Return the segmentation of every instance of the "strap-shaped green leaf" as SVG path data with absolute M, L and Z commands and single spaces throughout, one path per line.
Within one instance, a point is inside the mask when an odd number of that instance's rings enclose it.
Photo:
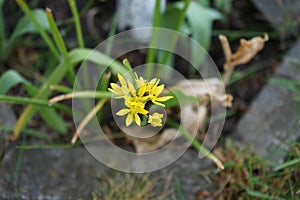
M 69 52 L 69 57 L 71 62 L 73 66 L 85 60 L 86 59 L 100 66 L 109 66 L 113 73 L 119 73 L 123 74 L 127 72 L 127 69 L 120 63 L 114 60 L 102 53 L 98 51 L 89 49 L 78 49 L 73 50 Z M 47 99 L 52 92 L 48 86 L 58 84 L 64 77 L 66 75 L 67 69 L 63 60 L 52 73 L 40 88 L 36 94 L 34 98 L 39 99 Z M 14 138 L 18 138 L 21 130 L 24 128 L 33 115 L 37 112 L 39 107 L 32 105 L 28 105 L 24 111 L 19 118 L 15 126 L 14 131 Z
M 14 86 L 22 83 L 26 89 L 26 90 L 30 96 L 34 96 L 38 90 L 39 89 L 34 86 L 30 83 L 30 82 L 20 75 L 17 71 L 13 70 L 7 70 L 0 78 L 0 95 L 4 95 L 5 94 Z M 67 130 L 66 126 L 62 118 L 55 112 L 54 108 L 50 108 L 38 106 L 41 116 L 46 123 L 55 130 L 56 130 L 60 133 L 64 134 L 68 131 Z

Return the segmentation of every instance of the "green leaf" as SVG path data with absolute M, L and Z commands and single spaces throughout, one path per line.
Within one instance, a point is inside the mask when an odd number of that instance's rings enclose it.
M 192 1 L 187 11 L 187 17 L 188 23 L 190 26 L 192 33 L 192 38 L 199 42 L 207 51 L 209 47 L 211 39 L 212 31 L 212 24 L 214 20 L 222 19 L 222 14 L 216 10 L 208 7 L 205 7 L 198 3 Z
M 229 14 L 231 9 L 232 0 L 214 0 L 214 4 L 216 8 L 220 10 L 226 14 Z
M 30 82 L 28 81 L 20 75 L 17 71 L 13 70 L 7 70 L 0 78 L 0 93 L 1 95 L 5 94 L 14 86 L 20 83 L 22 83 L 27 86 L 31 86 Z
M 174 30 L 176 29 L 178 20 L 179 20 L 180 16 L 181 8 L 180 8 L 177 6 L 173 5 L 169 5 L 166 9 L 162 15 L 161 22 L 160 26 L 164 28 L 168 28 Z
M 214 20 L 221 19 L 223 15 L 214 9 L 207 7 L 204 6 L 199 3 L 192 1 L 189 7 L 188 8 L 186 15 L 187 16 L 188 24 L 191 30 L 192 35 L 191 33 L 192 38 L 202 45 L 203 49 L 209 50 L 211 42 L 212 34 L 212 24 Z M 195 67 L 199 67 L 202 61 L 203 61 L 204 55 L 200 54 L 197 50 L 198 46 L 193 46 L 193 45 L 189 48 L 191 48 L 192 55 L 192 59 L 195 66 Z M 183 7 L 182 3 L 178 3 L 177 6 Z
M 107 56 L 101 52 L 89 49 L 78 49 L 73 50 L 69 52 L 69 57 L 71 62 L 74 66 L 80 62 L 84 61 L 86 59 L 97 64 L 101 66 L 109 66 L 113 73 L 119 73 L 123 74 L 127 72 L 126 68 L 123 67 L 123 65 Z M 34 98 L 37 99 L 48 99 L 48 98 L 52 91 L 50 90 L 49 86 L 58 84 L 63 78 L 66 74 L 67 68 L 64 61 L 60 61 L 62 62 L 57 66 L 53 72 L 44 83 L 36 94 Z M 33 115 L 37 112 L 39 107 L 32 105 L 28 105 L 19 118 L 15 126 L 14 131 L 14 138 L 18 138 L 21 130 L 24 128 Z
M 67 127 L 63 119 L 56 113 L 54 109 L 49 107 L 50 108 L 44 107 L 40 107 L 39 110 L 39 112 L 44 121 L 51 127 L 55 130 L 62 134 L 62 135 L 66 135 L 67 131 Z
M 209 7 L 210 5 L 210 0 L 198 0 L 198 3 L 202 5 L 202 6 Z
M 68 0 L 73 16 L 75 27 L 77 37 L 78 45 L 80 48 L 84 48 L 84 43 L 82 31 L 78 9 L 76 3 L 76 1 L 74 0 Z
M 43 27 L 41 23 L 40 24 L 39 19 L 36 18 L 33 13 L 24 0 L 16 0 L 17 3 L 22 10 L 35 26 L 38 31 L 40 35 L 43 39 L 53 54 L 56 60 L 60 61 L 60 57 L 59 53 L 54 45 L 53 41 L 50 38 L 46 31 Z
M 257 197 L 260 199 L 276 200 L 282 200 L 284 199 L 280 198 L 267 195 L 269 194 L 264 194 L 260 192 L 256 191 L 248 190 L 247 191 L 250 196 Z
M 27 15 L 25 15 L 19 20 L 11 36 L 11 38 L 14 38 L 18 37 L 23 34 L 28 33 L 37 33 L 39 32 L 35 25 L 34 24 Z M 32 12 L 35 18 L 41 26 L 43 29 L 48 31 L 50 30 L 49 25 L 45 11 L 42 9 L 34 9 Z
M 5 26 L 3 12 L 3 6 L 4 0 L 0 0 L 0 51 L 1 51 L 3 46 L 3 42 L 5 38 Z
M 65 43 L 60 32 L 52 14 L 52 13 L 51 9 L 47 8 L 46 7 L 46 12 L 47 18 L 50 28 L 55 43 L 59 50 L 62 54 L 65 61 L 65 65 L 67 66 L 68 70 L 67 78 L 70 84 L 73 84 L 75 80 L 76 75 L 69 57 L 69 55 L 66 44 Z
M 33 86 L 32 86 L 30 82 L 20 75 L 17 71 L 13 70 L 7 70 L 0 78 L 0 95 L 6 94 L 12 87 L 18 84 L 22 83 L 25 87 L 30 96 L 34 96 L 38 90 L 39 89 Z M 67 132 L 67 128 L 64 122 L 61 117 L 57 114 L 53 108 L 41 107 L 39 107 L 39 111 L 44 121 L 51 127 L 59 132 L 64 134 Z

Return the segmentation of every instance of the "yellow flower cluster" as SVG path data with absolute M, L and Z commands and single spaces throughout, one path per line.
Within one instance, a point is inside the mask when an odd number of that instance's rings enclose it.
M 141 120 L 139 115 L 146 115 L 148 118 L 148 123 L 154 127 L 158 126 L 162 126 L 162 122 L 163 114 L 158 113 L 156 112 L 151 115 L 145 107 L 147 102 L 152 102 L 152 103 L 163 107 L 165 106 L 162 102 L 166 101 L 174 97 L 172 96 L 167 96 L 161 97 L 159 96 L 162 92 L 164 88 L 164 85 L 159 85 L 159 79 L 155 78 L 150 81 L 145 80 L 143 77 L 138 77 L 135 72 L 135 80 L 134 78 L 135 84 L 131 83 L 129 79 L 126 81 L 124 77 L 120 74 L 117 75 L 121 85 L 113 83 L 110 84 L 111 88 L 107 89 L 115 94 L 116 94 L 116 99 L 124 98 L 124 103 L 127 108 L 119 110 L 116 114 L 120 116 L 123 116 L 127 114 L 125 126 L 129 126 L 133 121 L 139 126 L 141 126 Z

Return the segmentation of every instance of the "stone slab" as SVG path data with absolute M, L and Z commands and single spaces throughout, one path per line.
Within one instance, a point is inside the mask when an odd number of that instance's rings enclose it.
M 0 199 L 15 199 L 19 196 L 19 199 L 47 199 L 51 200 L 70 199 L 87 199 L 91 198 L 91 192 L 95 187 L 95 181 L 97 177 L 97 173 L 100 173 L 106 168 L 93 158 L 89 154 L 84 148 L 58 149 L 45 149 L 23 150 L 23 155 L 20 164 L 20 168 L 17 185 L 14 184 L 15 180 L 15 174 L 20 150 L 13 148 L 6 152 L 0 168 Z
M 79 147 L 64 149 L 41 149 L 23 150 L 22 157 L 20 161 L 20 166 L 17 185 L 14 184 L 15 179 L 16 168 L 20 154 L 20 149 L 16 149 L 13 145 L 9 149 L 6 153 L 0 166 L 0 199 L 16 199 L 16 196 L 23 200 L 29 200 L 33 199 L 48 200 L 91 199 L 93 192 L 99 192 L 99 185 L 105 185 L 103 175 L 108 176 L 113 180 L 117 171 L 109 168 L 100 163 L 91 156 L 84 147 Z M 210 188 L 211 184 L 206 181 L 200 172 L 205 169 L 213 170 L 216 169 L 213 163 L 207 159 L 199 159 L 197 151 L 190 149 L 180 158 L 168 167 L 161 169 L 150 174 L 150 177 L 172 177 L 168 191 L 168 199 L 173 199 L 176 192 L 176 188 L 175 181 L 179 180 L 182 192 L 185 199 L 190 200 L 194 199 L 194 195 L 197 191 Z M 161 187 L 155 187 L 163 190 L 165 182 L 162 182 Z M 162 191 L 156 191 L 160 195 Z
M 287 154 L 291 143 L 296 142 L 300 135 L 300 113 L 299 106 L 294 99 L 294 94 L 283 87 L 268 83 L 262 90 L 252 104 L 249 110 L 241 119 L 232 135 L 232 136 L 242 147 L 250 146 L 256 154 L 265 157 L 271 161 L 282 162 Z M 300 79 L 300 62 L 295 62 L 300 60 L 300 40 L 295 45 L 289 52 L 285 58 L 283 63 L 279 66 L 274 75 L 273 78 L 284 78 L 299 81 Z
M 16 118 L 14 113 L 12 110 L 10 105 L 5 103 L 0 103 L 0 125 L 3 126 L 14 126 L 14 125 L 16 122 Z M 4 154 L 5 150 L 5 135 L 9 134 L 8 131 L 0 131 L 0 161 Z
M 300 23 L 299 16 L 300 18 L 300 1 L 298 0 L 252 0 L 252 1 L 256 6 L 265 16 L 270 23 L 271 23 L 275 30 L 278 30 L 281 34 L 285 35 L 294 33 L 299 27 Z

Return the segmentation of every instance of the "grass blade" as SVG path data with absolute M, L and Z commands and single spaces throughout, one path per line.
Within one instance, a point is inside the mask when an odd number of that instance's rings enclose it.
M 71 13 L 72 11 L 75 27 L 77 37 L 78 45 L 80 48 L 84 48 L 84 42 L 82 33 L 82 29 L 81 27 L 79 15 L 75 0 L 68 0 L 70 8 L 71 8 Z
M 2 54 L 1 50 L 2 51 L 4 45 L 5 35 L 5 25 L 3 13 L 3 6 L 4 0 L 0 0 L 0 51 Z
M 57 114 L 53 108 L 45 107 L 40 107 L 39 110 L 39 112 L 44 121 L 51 127 L 55 130 L 62 134 L 62 135 L 66 135 L 67 131 L 67 127 L 63 119 Z
M 154 63 L 157 52 L 157 50 L 152 48 L 148 50 L 147 58 L 146 59 L 146 63 L 149 64 L 146 69 L 145 73 L 145 77 L 148 78 L 150 78 L 153 74 L 153 64 L 151 63 Z M 161 0 L 156 0 L 155 8 L 154 13 L 152 25 L 153 27 L 157 27 L 160 25 L 161 17 L 161 9 L 160 11 Z M 158 42 L 157 35 L 157 31 L 154 29 L 152 33 L 150 44 L 150 46 L 154 46 Z
M 286 162 L 282 164 L 275 167 L 274 170 L 274 171 L 278 171 L 292 166 L 295 165 L 300 164 L 300 158 L 296 158 L 298 159 L 294 159 Z
M 69 54 L 70 60 L 74 66 L 76 64 L 81 62 L 86 59 L 99 65 L 110 66 L 111 70 L 116 74 L 119 73 L 123 74 L 127 72 L 123 65 L 115 61 L 102 53 L 97 51 L 93 51 L 89 49 L 73 49 Z M 47 80 L 46 80 L 32 100 L 47 100 L 52 91 L 49 86 L 54 85 L 59 83 L 65 75 L 67 71 L 65 67 L 65 62 L 61 60 L 61 62 L 56 68 Z M 37 111 L 37 107 L 34 105 L 28 105 L 25 109 L 19 118 L 16 124 L 13 132 L 14 134 L 14 139 L 18 138 L 22 129 L 23 129 L 31 118 Z
M 7 70 L 0 78 L 0 93 L 1 95 L 5 94 L 14 86 L 20 83 L 23 83 L 24 85 L 31 86 L 31 83 L 21 76 L 17 71 L 13 70 Z
M 24 0 L 16 0 L 16 1 L 25 14 L 29 17 L 32 22 L 33 22 L 41 36 L 49 48 L 52 53 L 53 53 L 54 57 L 58 60 L 60 60 L 60 57 L 58 52 L 53 42 L 50 38 L 47 33 L 35 17 L 31 10 L 28 6 Z
M 46 7 L 46 12 L 48 20 L 50 27 L 51 32 L 55 42 L 58 48 L 62 54 L 64 58 L 68 71 L 68 75 L 67 77 L 70 83 L 73 84 L 76 76 L 71 62 L 69 56 L 67 48 L 63 39 L 59 31 L 55 21 L 53 17 L 51 9 L 47 8 Z

